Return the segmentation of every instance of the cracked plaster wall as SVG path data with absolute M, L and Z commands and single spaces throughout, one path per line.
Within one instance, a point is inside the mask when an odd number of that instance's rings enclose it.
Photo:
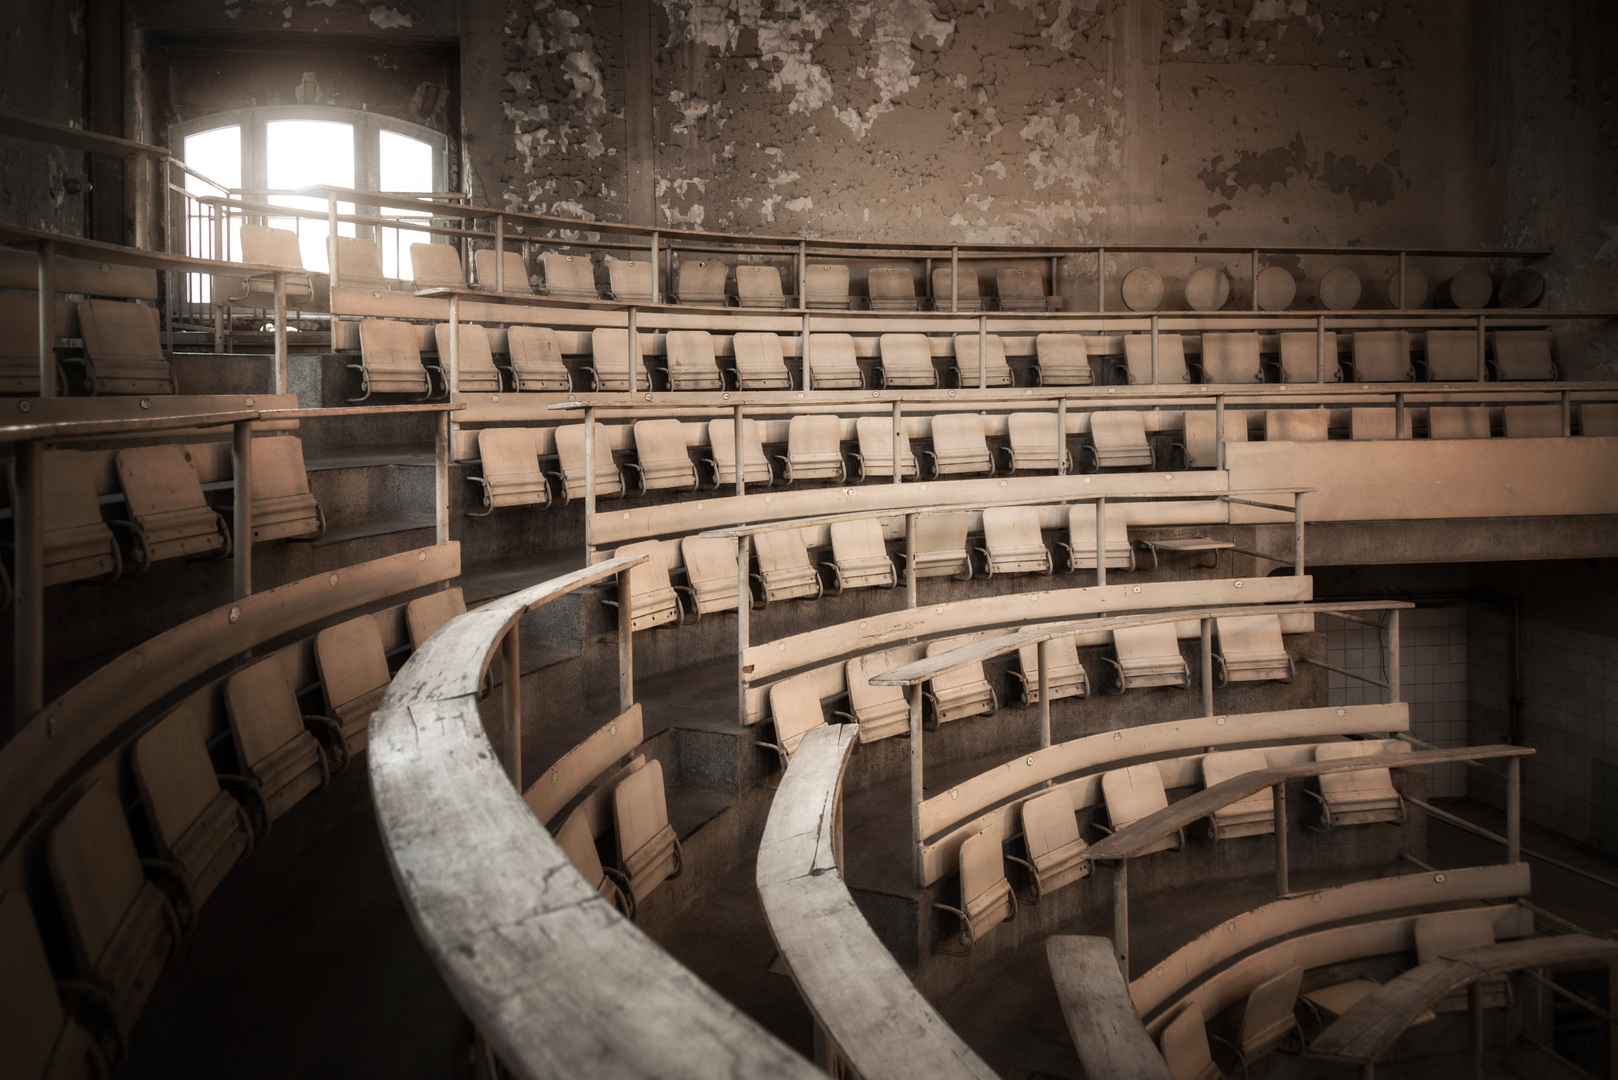
M 85 114 L 85 6 L 83 0 L 49 4 L 21 4 L 8 9 L 0 30 L 0 111 L 20 113 L 59 123 L 83 126 Z M 81 186 L 88 178 L 84 155 L 0 135 L 0 220 L 24 227 L 82 234 L 86 219 L 86 194 Z

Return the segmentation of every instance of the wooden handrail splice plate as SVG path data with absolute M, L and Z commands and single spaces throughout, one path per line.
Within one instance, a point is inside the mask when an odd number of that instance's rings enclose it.
M 859 1076 L 897 1080 L 952 1078 L 991 1080 L 996 1074 L 968 1047 L 918 991 L 869 926 L 842 879 L 836 860 L 840 824 L 841 776 L 858 737 L 854 724 L 809 731 L 798 747 L 772 803 L 759 851 L 756 880 L 770 930 L 807 1004 L 836 1047 Z

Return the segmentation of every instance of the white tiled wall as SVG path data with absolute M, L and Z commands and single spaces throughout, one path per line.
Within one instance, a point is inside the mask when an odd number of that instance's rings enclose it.
M 1468 669 L 1467 614 L 1462 606 L 1419 608 L 1401 611 L 1400 648 L 1401 699 L 1410 704 L 1413 736 L 1441 747 L 1467 744 Z M 1377 629 L 1323 615 L 1320 621 L 1328 640 L 1328 663 L 1385 680 L 1380 634 Z M 1386 699 L 1383 688 L 1332 672 L 1328 673 L 1329 705 L 1377 703 Z M 1465 765 L 1445 764 L 1429 768 L 1429 797 L 1466 795 Z
M 1538 752 L 1525 763 L 1522 810 L 1524 817 L 1583 842 L 1610 845 L 1614 822 L 1602 820 L 1601 806 L 1612 804 L 1611 793 L 1596 790 L 1611 782 L 1612 772 L 1596 762 L 1618 763 L 1618 640 L 1526 619 L 1523 624 L 1523 741 Z M 1471 742 L 1496 744 L 1507 739 L 1509 722 L 1508 621 L 1505 613 L 1477 606 L 1471 608 L 1469 654 Z M 1500 805 L 1499 785 L 1477 782 L 1471 794 Z

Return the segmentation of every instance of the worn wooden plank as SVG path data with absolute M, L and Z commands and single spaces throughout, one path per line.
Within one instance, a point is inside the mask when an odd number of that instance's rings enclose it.
M 770 929 L 794 980 L 823 1030 L 858 1076 L 874 1080 L 990 1079 L 996 1075 L 956 1034 L 921 994 L 875 935 L 847 889 L 837 863 L 841 777 L 859 734 L 853 724 L 811 731 L 799 745 L 773 801 L 759 850 L 756 880 Z
M 524 800 L 540 821 L 549 824 L 571 800 L 597 777 L 639 746 L 644 738 L 641 704 L 637 703 L 596 731 L 566 753 L 524 792 Z
M 1497 745 L 1396 753 L 1384 753 L 1353 759 L 1307 763 L 1246 773 L 1203 790 L 1120 830 L 1087 850 L 1086 857 L 1096 860 L 1130 859 L 1140 850 L 1229 804 L 1283 782 L 1326 774 L 1376 768 L 1414 768 L 1437 763 L 1530 756 L 1536 751 L 1529 747 Z
M 1130 993 L 1136 1009 L 1146 1015 L 1228 960 L 1259 945 L 1311 927 L 1348 919 L 1362 919 L 1373 914 L 1445 903 L 1526 896 L 1531 888 L 1529 865 L 1522 862 L 1425 872 L 1362 881 L 1280 899 L 1242 913 L 1201 934 L 1130 983 Z
M 1451 992 L 1477 980 L 1515 970 L 1618 957 L 1618 941 L 1579 934 L 1535 938 L 1465 949 L 1406 971 L 1363 998 L 1316 1038 L 1309 1048 L 1309 1055 L 1363 1062 L 1375 1062 L 1419 1016 Z
M 1046 940 L 1047 958 L 1068 1029 L 1087 1076 L 1123 1080 L 1172 1080 L 1171 1072 L 1133 1007 L 1110 940 L 1102 937 L 1055 935 Z
M 460 552 L 458 541 L 389 556 L 250 595 L 197 617 L 152 638 L 108 663 L 50 704 L 0 751 L 0 838 L 10 838 L 57 782 L 125 721 L 181 685 L 253 647 L 335 614 L 459 576 Z

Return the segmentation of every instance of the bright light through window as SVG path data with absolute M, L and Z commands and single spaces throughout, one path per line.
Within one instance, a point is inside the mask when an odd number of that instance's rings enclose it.
M 215 183 L 187 174 L 183 177 L 186 191 L 199 196 L 221 196 L 241 187 L 241 127 L 232 125 L 198 133 L 185 137 L 182 158 L 189 167 Z M 188 214 L 186 224 L 188 251 L 196 256 L 220 259 L 240 258 L 240 219 L 232 215 L 228 220 L 229 235 L 223 238 L 223 250 L 217 250 L 212 219 L 204 214 Z M 192 301 L 207 302 L 211 297 L 212 279 L 203 275 L 187 275 L 187 285 Z
M 295 190 L 317 185 L 351 188 L 355 187 L 355 153 L 353 125 L 323 121 L 291 120 L 266 123 L 266 184 L 273 191 Z M 319 272 L 330 270 L 327 248 L 328 224 L 320 219 L 288 218 L 269 220 L 270 226 L 298 232 L 304 268 Z M 315 210 L 327 210 L 327 200 L 274 194 L 268 200 L 276 205 Z M 339 235 L 356 236 L 353 223 L 340 223 Z M 353 214 L 353 203 L 338 203 L 339 214 Z
M 432 192 L 433 188 L 432 147 L 429 143 L 386 130 L 379 134 L 379 186 L 382 191 L 392 193 Z M 413 274 L 409 252 L 410 244 L 432 242 L 432 235 L 421 231 L 383 228 L 379 232 L 385 274 L 392 278 L 409 279 Z M 382 216 L 405 218 L 422 216 L 404 210 L 382 208 Z

